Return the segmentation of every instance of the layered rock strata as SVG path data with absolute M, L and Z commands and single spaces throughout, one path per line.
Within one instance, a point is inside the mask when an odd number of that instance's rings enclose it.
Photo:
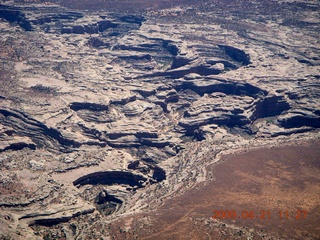
M 4 3 L 0 5 L 0 198 L 0 237 L 40 239 L 48 234 L 66 238 L 111 237 L 99 230 L 108 228 L 108 224 L 123 215 L 155 209 L 165 197 L 204 179 L 204 166 L 215 161 L 217 154 L 230 149 L 288 142 L 294 139 L 318 138 L 320 125 L 319 76 L 318 16 L 319 4 L 302 1 L 291 2 L 281 1 L 233 1 L 227 7 L 223 1 L 204 4 L 200 3 L 157 11 L 153 9 L 137 12 L 79 11 L 48 4 L 23 4 Z

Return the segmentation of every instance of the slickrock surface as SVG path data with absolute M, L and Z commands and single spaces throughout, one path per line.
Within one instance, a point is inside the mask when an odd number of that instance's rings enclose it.
M 262 1 L 258 0 L 242 1 L 191 1 L 117 1 L 20 1 L 0 2 L 0 239 L 112 239 L 110 224 L 127 217 L 157 209 L 166 201 L 201 182 L 209 181 L 205 167 L 219 160 L 223 154 L 245 149 L 283 145 L 319 138 L 320 116 L 320 71 L 319 18 L 320 4 L 316 1 Z

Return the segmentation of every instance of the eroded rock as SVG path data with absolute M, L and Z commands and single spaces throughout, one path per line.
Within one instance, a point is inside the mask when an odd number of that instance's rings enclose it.
M 262 146 L 265 142 L 276 144 L 281 140 L 290 142 L 292 138 L 303 139 L 317 135 L 319 130 L 319 50 L 316 44 L 319 38 L 315 15 L 318 4 L 279 1 L 241 2 L 226 4 L 222 1 L 204 5 L 200 2 L 189 8 L 182 7 L 158 11 L 147 4 L 144 11 L 111 12 L 110 7 L 119 2 L 99 2 L 99 12 L 62 9 L 59 5 L 22 3 L 5 2 L 0 7 L 0 66 L 0 183 L 1 201 L 0 218 L 0 231 L 13 234 L 13 238 L 35 239 L 50 236 L 70 238 L 107 238 L 107 223 L 125 214 L 154 209 L 165 197 L 198 181 L 205 181 L 203 168 L 216 160 L 219 153 L 241 147 Z M 81 1 L 63 3 L 80 7 L 88 6 Z M 127 3 L 126 7 L 133 9 L 134 3 Z M 108 3 L 108 12 L 102 9 Z

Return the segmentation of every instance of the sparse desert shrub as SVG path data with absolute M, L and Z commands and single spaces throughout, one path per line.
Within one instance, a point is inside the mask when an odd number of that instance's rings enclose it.
M 56 89 L 48 86 L 45 86 L 41 84 L 37 84 L 37 85 L 31 87 L 32 90 L 43 93 L 50 94 L 54 94 L 56 93 Z
M 272 124 L 273 123 L 273 119 L 272 118 L 268 118 L 267 120 L 266 118 L 266 123 L 268 124 Z
M 54 239 L 54 237 L 53 239 L 49 233 L 47 234 L 42 238 L 45 240 L 50 240 Z
M 0 235 L 0 240 L 13 240 L 13 238 L 9 235 Z

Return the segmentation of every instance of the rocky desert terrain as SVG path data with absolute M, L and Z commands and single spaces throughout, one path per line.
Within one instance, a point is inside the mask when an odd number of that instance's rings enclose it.
M 92 0 L 66 1 L 15 0 L 0 1 L 0 239 L 316 239 L 319 234 L 320 208 L 319 140 L 320 116 L 320 2 L 314 0 L 209 0 L 149 1 L 145 0 L 115 1 Z M 279 217 L 262 223 L 238 219 L 212 219 L 212 211 L 234 209 L 239 212 L 249 209 L 262 210 L 262 206 L 272 210 L 290 209 L 306 209 L 310 212 L 304 223 L 295 221 L 279 222 Z

